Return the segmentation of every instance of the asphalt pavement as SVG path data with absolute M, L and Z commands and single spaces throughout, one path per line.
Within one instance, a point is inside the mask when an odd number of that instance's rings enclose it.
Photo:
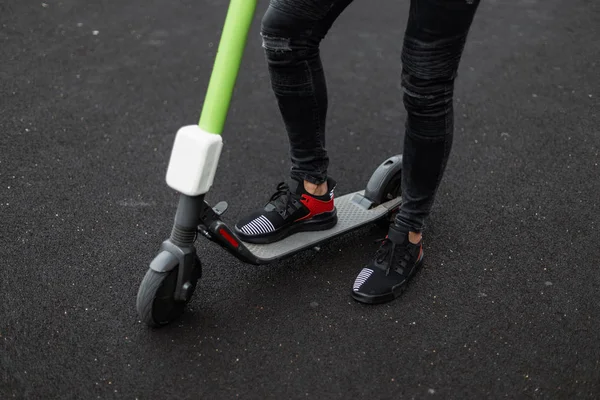
M 136 289 L 163 239 L 169 237 L 178 195 L 164 183 L 173 137 L 180 126 L 197 123 L 228 3 L 212 0 L 39 1 L 6 0 L 0 6 L 0 399 L 37 399 L 494 399 L 600 399 L 600 270 L 600 2 L 588 0 L 483 0 L 469 38 L 456 83 L 456 130 L 452 154 L 425 235 L 425 266 L 401 298 L 385 305 L 367 306 L 352 301 L 349 290 L 356 275 L 373 254 L 384 231 L 370 225 L 289 259 L 266 266 L 246 266 L 209 241 L 196 242 L 205 272 L 188 310 L 178 322 L 158 330 L 140 323 L 135 308 Z M 401 151 L 405 115 L 400 90 L 400 54 L 409 1 L 354 2 L 338 20 L 322 47 L 330 94 L 327 141 L 331 159 L 330 173 L 339 183 L 337 193 L 361 190 L 380 161 Z M 289 164 L 287 141 L 271 90 L 259 34 L 260 20 L 268 2 L 259 2 L 223 137 L 225 144 L 209 202 L 228 201 L 230 208 L 224 217 L 229 224 L 264 201 L 287 175 Z

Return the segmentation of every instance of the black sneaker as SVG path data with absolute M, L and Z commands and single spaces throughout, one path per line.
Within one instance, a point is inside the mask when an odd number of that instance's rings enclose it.
M 388 234 L 370 264 L 363 268 L 354 281 L 352 293 L 352 297 L 359 302 L 373 304 L 387 302 L 395 299 L 404 291 L 409 281 L 416 273 L 421 266 L 423 259 L 422 240 L 417 244 L 410 243 L 408 239 L 408 232 L 403 232 L 391 225 Z
M 262 244 L 271 243 L 282 239 L 294 233 L 305 231 L 313 231 L 330 229 L 337 224 L 337 214 L 334 204 L 334 190 L 336 183 L 332 178 L 327 179 L 328 193 L 321 196 L 315 196 L 306 192 L 303 182 L 292 179 L 290 186 L 281 181 L 277 187 L 277 191 L 272 196 L 265 207 L 240 220 L 235 227 L 235 232 L 241 240 L 251 243 Z

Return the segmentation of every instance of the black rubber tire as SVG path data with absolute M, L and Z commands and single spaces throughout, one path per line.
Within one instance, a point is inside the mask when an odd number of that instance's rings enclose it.
M 384 195 L 384 201 L 388 201 L 401 196 L 402 188 L 401 184 L 402 182 L 402 171 L 401 171 L 395 175 L 386 186 L 383 191 Z
M 384 189 L 384 201 L 388 201 L 401 196 L 402 189 L 401 186 L 401 172 L 392 179 Z M 390 224 L 393 223 L 400 207 L 399 204 L 397 208 L 392 209 L 387 213 L 385 217 L 378 220 L 377 225 L 383 229 L 388 229 Z
M 400 194 L 399 190 L 401 186 L 403 156 L 399 154 L 387 159 L 381 163 L 371 176 L 365 187 L 364 196 L 373 202 L 372 206 L 377 206 L 395 198 Z
M 151 269 L 148 269 L 139 287 L 136 303 L 137 312 L 142 321 L 147 325 L 151 327 L 161 327 L 166 325 L 177 319 L 183 314 L 185 307 L 190 300 L 192 296 L 186 301 L 175 301 L 174 296 L 178 272 L 178 266 L 172 270 L 167 272 L 157 272 Z M 194 268 L 194 276 L 192 280 L 192 285 L 191 294 L 195 289 L 200 275 L 199 268 L 196 264 Z

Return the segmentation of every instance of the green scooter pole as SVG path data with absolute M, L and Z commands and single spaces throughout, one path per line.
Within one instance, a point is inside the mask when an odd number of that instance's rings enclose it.
M 212 73 L 210 79 L 198 126 L 208 133 L 218 134 L 222 133 L 230 103 L 245 47 L 249 30 L 256 8 L 257 0 L 231 0 L 229 6 Z

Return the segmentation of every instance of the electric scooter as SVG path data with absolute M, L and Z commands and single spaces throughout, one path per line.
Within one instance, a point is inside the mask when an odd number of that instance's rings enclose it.
M 242 262 L 254 265 L 262 265 L 285 259 L 303 250 L 312 248 L 328 240 L 368 224 L 380 221 L 390 222 L 401 203 L 401 183 L 402 155 L 395 155 L 382 162 L 374 172 L 363 190 L 333 198 L 338 216 L 338 223 L 329 230 L 296 233 L 278 242 L 267 244 L 254 244 L 243 242 L 221 218 L 228 206 L 224 200 L 211 207 L 205 200 L 205 195 L 212 186 L 223 144 L 221 137 L 247 39 L 248 32 L 255 12 L 257 0 L 230 0 L 223 30 L 201 114 L 199 124 L 181 127 L 176 134 L 166 175 L 166 183 L 180 195 L 178 206 L 170 236 L 161 245 L 158 253 L 151 262 L 138 290 L 136 306 L 139 317 L 147 326 L 158 327 L 166 325 L 180 317 L 189 302 L 202 275 L 202 266 L 194 245 L 199 234 L 222 247 Z

